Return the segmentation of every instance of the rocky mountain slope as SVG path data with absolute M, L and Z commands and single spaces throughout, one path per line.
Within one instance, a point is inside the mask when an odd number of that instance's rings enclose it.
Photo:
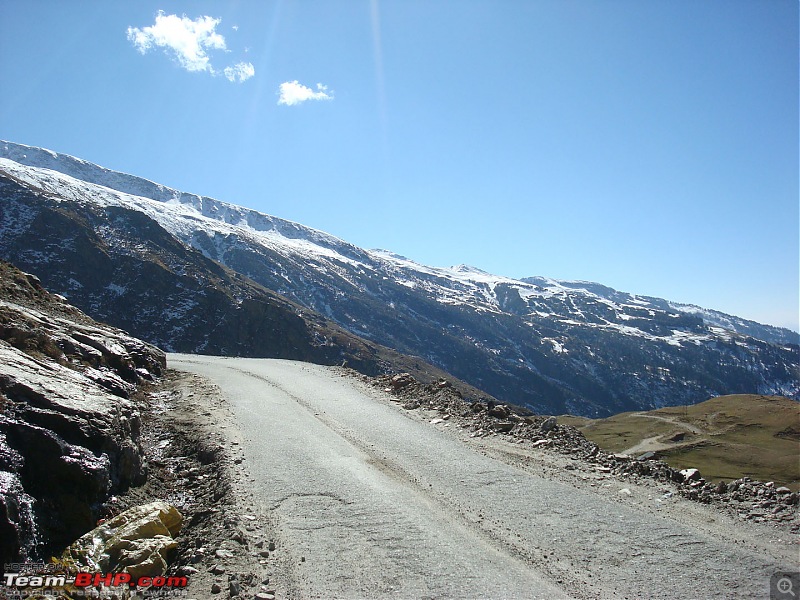
M 109 495 L 144 481 L 146 470 L 139 441 L 141 421 L 137 393 L 141 385 L 161 375 L 165 367 L 165 354 L 158 349 L 113 328 L 98 323 L 43 289 L 38 279 L 0 261 L 0 564 L 47 554 L 62 547 L 94 526 Z
M 239 356 L 284 358 L 327 364 L 346 364 L 368 375 L 391 370 L 407 370 L 429 381 L 445 374 L 433 366 L 362 339 L 318 314 L 280 296 L 212 260 L 177 240 L 149 216 L 128 207 L 66 202 L 61 197 L 25 185 L 11 177 L 0 177 L 0 234 L 3 256 L 13 257 L 19 265 L 40 275 L 47 288 L 58 290 L 84 310 L 167 350 Z M 467 385 L 462 389 L 475 394 Z
M 224 295 L 236 307 L 243 293 L 230 293 L 231 286 L 271 290 L 273 300 L 317 312 L 373 346 L 383 345 L 416 356 L 504 400 L 550 414 L 571 413 L 598 416 L 629 410 L 699 402 L 715 395 L 734 393 L 778 394 L 795 398 L 800 394 L 798 337 L 795 333 L 708 310 L 620 292 L 594 283 L 559 281 L 538 277 L 518 281 L 466 267 L 429 268 L 387 251 L 367 251 L 310 228 L 219 201 L 173 190 L 133 176 L 116 173 L 68 156 L 10 143 L 0 143 L 0 195 L 0 255 L 41 276 L 46 283 L 86 310 L 168 349 L 274 357 L 274 346 L 286 337 L 274 320 L 269 344 L 259 327 L 263 317 L 238 309 L 235 323 L 222 318 L 215 308 Z M 297 338 L 288 344 L 302 353 L 305 346 Z M 324 335 L 314 335 L 317 346 L 327 347 Z

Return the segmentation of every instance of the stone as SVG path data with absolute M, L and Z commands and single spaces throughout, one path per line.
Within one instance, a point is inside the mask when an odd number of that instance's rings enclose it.
M 125 565 L 122 570 L 132 575 L 134 580 L 145 576 L 155 576 L 162 575 L 166 572 L 168 564 L 168 555 L 177 548 L 177 542 L 170 537 L 157 535 L 151 538 L 135 540 L 123 540 L 117 546 L 119 552 L 117 561 L 118 565 Z
M 240 595 L 241 590 L 241 585 L 237 579 L 231 579 L 229 582 L 229 594 L 231 597 Z
M 694 468 L 687 468 L 689 469 L 684 469 L 680 471 L 680 475 L 682 476 L 683 480 L 687 482 L 692 481 L 701 480 L 701 475 L 698 469 Z
M 247 546 L 247 542 L 246 537 L 244 532 L 240 530 L 238 530 L 232 535 L 231 539 L 239 543 L 244 546 Z
M 552 416 L 546 419 L 540 426 L 540 431 L 543 433 L 547 433 L 554 429 L 557 425 L 557 421 L 556 417 Z
M 489 408 L 488 413 L 491 416 L 498 418 L 503 419 L 507 418 L 510 412 L 507 406 L 501 404 Z
M 209 570 L 212 574 L 217 575 L 221 575 L 225 573 L 226 569 L 218 564 L 214 564 Z
M 497 422 L 492 425 L 492 427 L 495 431 L 504 432 L 509 432 L 514 429 L 515 423 L 506 421 L 500 421 L 502 422 Z
M 211 589 L 211 593 L 214 594 L 219 594 L 222 590 L 221 586 L 217 583 L 216 582 L 212 584 Z
M 180 532 L 183 517 L 176 508 L 162 501 L 157 501 L 152 503 L 132 508 L 103 523 L 77 540 L 64 551 L 63 560 L 100 572 L 126 572 L 135 577 L 164 575 L 167 568 L 167 558 L 177 547 L 177 542 L 172 538 Z
M 401 389 L 415 382 L 414 377 L 408 373 L 396 374 L 398 375 L 393 376 L 390 382 L 391 387 L 396 390 Z

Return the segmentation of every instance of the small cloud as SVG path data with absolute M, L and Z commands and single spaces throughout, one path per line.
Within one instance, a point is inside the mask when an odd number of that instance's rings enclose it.
M 203 16 L 193 20 L 185 16 L 167 15 L 160 10 L 156 16 L 154 25 L 142 28 L 128 27 L 127 38 L 143 55 L 155 46 L 163 48 L 168 54 L 172 53 L 182 67 L 189 71 L 207 71 L 213 74 L 214 70 L 211 66 L 207 50 L 226 50 L 225 38 L 214 30 L 221 20 L 208 16 Z
M 320 83 L 316 84 L 317 92 L 308 87 L 301 84 L 296 80 L 292 82 L 285 82 L 279 85 L 279 90 L 280 96 L 278 102 L 279 105 L 283 104 L 289 106 L 295 105 L 310 100 L 332 100 L 334 95 L 328 93 L 328 87 Z
M 253 65 L 248 62 L 241 62 L 231 67 L 226 67 L 224 70 L 224 74 L 227 79 L 232 82 L 243 82 L 249 79 L 255 75 L 255 70 Z
M 232 28 L 233 31 L 238 31 L 239 27 L 238 25 L 233 25 Z
M 155 47 L 164 49 L 165 53 L 172 55 L 183 68 L 191 72 L 207 72 L 213 75 L 223 74 L 231 82 L 243 82 L 255 75 L 255 70 L 251 62 L 241 62 L 225 68 L 221 73 L 212 66 L 208 52 L 214 50 L 227 51 L 225 38 L 215 30 L 222 20 L 204 15 L 193 20 L 185 16 L 167 15 L 161 9 L 157 14 L 153 25 L 143 28 L 127 27 L 127 38 L 140 53 L 144 54 Z M 238 26 L 234 25 L 233 30 L 238 30 Z

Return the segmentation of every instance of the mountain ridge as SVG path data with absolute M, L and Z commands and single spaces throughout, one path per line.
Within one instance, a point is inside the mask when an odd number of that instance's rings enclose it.
M 101 168 L 92 169 L 83 161 L 0 141 L 0 156 L 23 155 L 28 163 L 40 160 L 62 171 L 27 165 L 6 158 L 0 159 L 0 167 L 21 186 L 53 193 L 55 205 L 74 205 L 106 211 L 111 207 L 144 213 L 180 243 L 289 300 L 317 312 L 360 337 L 421 358 L 506 401 L 553 413 L 572 412 L 595 415 L 697 401 L 725 393 L 776 393 L 796 398 L 799 392 L 796 337 L 793 332 L 713 311 L 619 291 L 591 282 L 570 282 L 538 277 L 515 280 L 463 265 L 447 268 L 425 266 L 389 251 L 362 249 L 323 232 L 242 207 L 153 184 L 135 184 L 135 176 L 122 177 L 129 189 L 152 189 L 157 200 L 114 190 L 121 177 Z M 1 254 L 31 271 L 49 259 L 19 234 L 35 220 L 39 209 L 35 203 L 8 203 L 0 221 L 0 227 L 16 241 L 0 243 Z M 63 171 L 104 179 L 105 186 L 72 177 Z M 68 277 L 60 276 L 61 291 L 69 296 Z M 100 310 L 104 301 L 93 299 Z
M 388 250 L 378 249 L 363 249 L 323 231 L 252 209 L 201 195 L 181 191 L 138 176 L 112 170 L 70 155 L 36 147 L 0 140 L 0 156 L 24 165 L 50 169 L 81 180 L 135 196 L 143 197 L 162 202 L 191 206 L 205 216 L 233 224 L 235 216 L 241 218 L 237 225 L 241 226 L 243 221 L 257 231 L 268 231 L 263 227 L 266 223 L 286 237 L 291 238 L 293 229 L 299 239 L 301 232 L 312 233 L 315 242 L 324 247 L 349 248 L 356 256 L 364 252 L 382 255 L 390 259 L 416 264 L 423 268 L 488 276 L 500 280 L 556 284 L 578 290 L 585 289 L 602 297 L 622 296 L 667 303 L 672 307 L 686 313 L 702 314 L 704 319 L 714 324 L 739 332 L 747 331 L 753 337 L 777 343 L 800 343 L 800 333 L 778 326 L 762 323 L 693 304 L 677 302 L 640 294 L 621 291 L 597 282 L 581 280 L 567 280 L 538 276 L 518 278 L 495 275 L 472 265 L 461 264 L 448 267 L 430 267 Z M 761 328 L 770 332 L 765 335 Z
M 704 319 L 738 332 L 750 329 L 749 335 L 777 343 L 800 343 L 800 333 L 790 329 L 760 322 L 689 303 L 676 302 L 650 296 L 617 290 L 601 283 L 584 280 L 568 280 L 538 276 L 517 278 L 495 275 L 472 265 L 461 264 L 448 267 L 430 267 L 389 250 L 381 249 L 363 249 L 323 231 L 252 209 L 193 193 L 184 192 L 135 175 L 112 170 L 68 154 L 58 153 L 47 149 L 0 140 L 0 157 L 9 159 L 20 164 L 54 170 L 81 180 L 135 196 L 139 196 L 166 203 L 174 203 L 191 206 L 203 215 L 232 224 L 234 216 L 246 220 L 247 225 L 257 230 L 263 230 L 253 224 L 263 226 L 266 221 L 288 238 L 291 231 L 312 233 L 321 246 L 348 247 L 357 253 L 363 252 L 383 255 L 390 259 L 412 263 L 428 269 L 445 270 L 489 276 L 496 279 L 534 283 L 545 282 L 575 289 L 585 289 L 602 297 L 621 295 L 653 301 L 664 302 L 682 312 L 702 314 Z M 770 334 L 766 339 L 763 332 L 757 334 L 751 333 L 759 328 L 769 329 Z M 216 211 L 221 214 L 213 216 Z

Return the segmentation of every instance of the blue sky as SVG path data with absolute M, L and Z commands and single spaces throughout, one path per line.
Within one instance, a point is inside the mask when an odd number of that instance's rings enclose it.
M 626 291 L 692 303 L 798 330 L 799 213 L 798 200 L 798 3 L 794 0 L 631 0 L 419 0 L 246 0 L 226 2 L 0 0 L 0 138 L 70 154 L 181 189 L 253 208 L 332 233 L 365 248 L 386 248 L 425 264 L 439 266 L 466 263 L 497 274 L 592 280 Z

